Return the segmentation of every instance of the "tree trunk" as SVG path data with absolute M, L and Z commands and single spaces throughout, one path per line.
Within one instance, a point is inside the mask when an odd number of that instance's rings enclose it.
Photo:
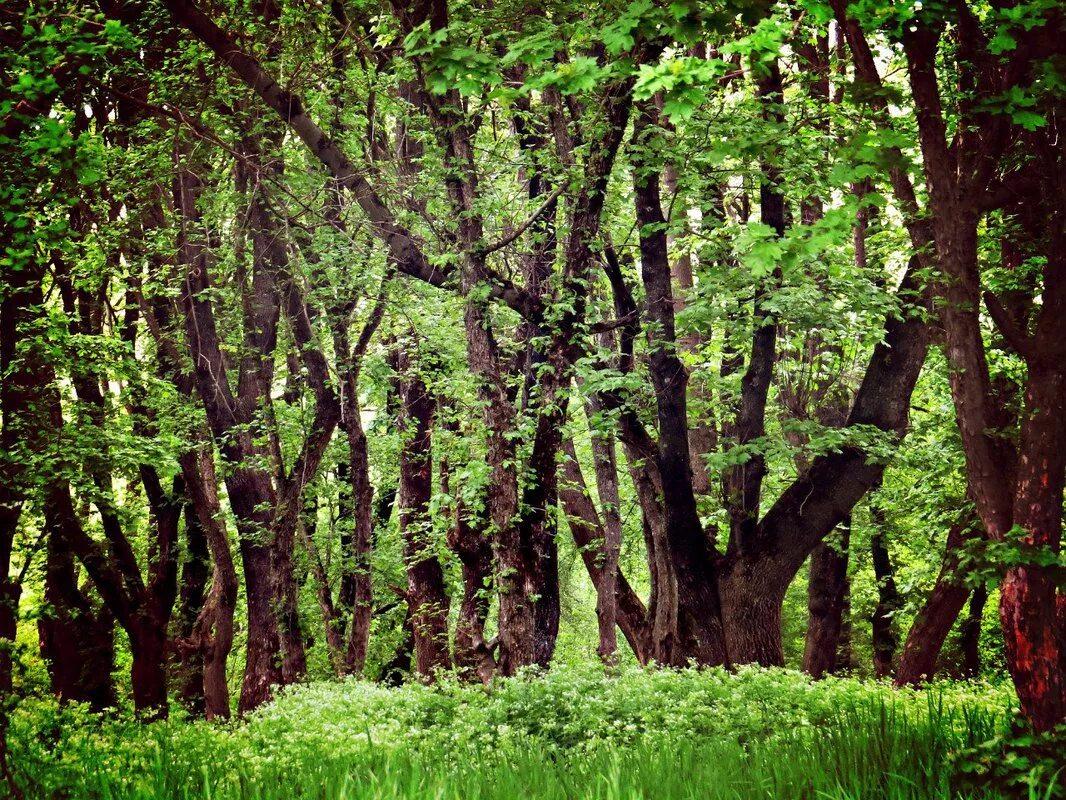
M 1022 710 L 1038 732 L 1048 731 L 1066 720 L 1066 677 L 1060 668 L 1063 657 L 1058 633 L 1056 579 L 1048 568 L 1033 563 L 1008 568 L 1000 588 L 1000 618 L 1003 626 L 1008 666 L 1017 689 Z M 1023 416 L 1013 512 L 1014 523 L 1024 532 L 1023 544 L 1047 550 L 1057 550 L 1061 539 L 1063 507 L 1063 486 L 1066 475 L 1066 377 L 1061 363 L 1031 362 Z
M 204 447 L 182 454 L 180 460 L 191 507 L 195 512 L 213 562 L 211 586 L 187 641 L 182 644 L 201 656 L 203 663 L 201 672 L 204 713 L 208 720 L 230 717 L 230 701 L 226 667 L 233 640 L 234 616 L 238 590 L 238 581 L 219 501 L 213 455 Z
M 180 165 L 175 181 L 175 204 L 182 214 L 177 247 L 186 273 L 180 301 L 184 316 L 186 334 L 192 354 L 196 384 L 213 435 L 228 466 L 226 486 L 231 508 L 236 519 L 244 577 L 247 606 L 248 641 L 239 709 L 243 714 L 270 700 L 273 686 L 283 683 L 280 632 L 273 602 L 275 590 L 272 549 L 268 537 L 272 527 L 276 496 L 269 474 L 248 464 L 265 456 L 255 444 L 242 413 L 249 402 L 238 403 L 226 378 L 229 365 L 222 349 L 210 300 L 203 293 L 210 289 L 208 257 L 196 202 L 202 186 L 197 176 Z
M 77 574 L 73 555 L 64 544 L 61 533 L 53 529 L 48 535 L 45 582 L 45 600 L 49 608 L 38 622 L 39 639 L 42 657 L 47 661 L 54 695 L 64 702 L 87 702 L 95 712 L 115 706 L 116 697 L 111 675 L 114 669 L 114 619 L 105 606 L 95 609 L 78 586 Z M 46 526 L 53 527 L 57 522 L 47 505 L 45 509 Z
M 850 520 L 842 524 L 838 541 L 829 540 L 820 544 L 811 555 L 808 589 L 808 604 L 809 618 L 803 660 L 803 669 L 814 678 L 820 678 L 841 669 L 840 654 L 848 580 L 847 573 L 849 560 Z
M 590 420 L 591 443 L 598 493 L 602 510 L 604 534 L 602 553 L 602 571 L 597 590 L 596 610 L 598 621 L 599 642 L 597 651 L 600 658 L 608 665 L 616 662 L 617 639 L 616 635 L 617 607 L 616 593 L 617 589 L 620 550 L 622 541 L 622 525 L 616 456 L 614 436 L 609 432 L 599 432 L 591 423 L 599 408 L 594 399 L 587 404 L 587 414 Z
M 138 713 L 148 719 L 166 718 L 167 714 L 167 650 L 166 625 L 146 615 L 138 618 L 129 631 L 132 660 L 131 677 L 134 705 Z
M 361 410 L 357 402 L 349 406 L 350 412 L 345 421 L 349 447 L 351 491 L 354 508 L 354 529 L 352 534 L 351 563 L 346 569 L 350 571 L 350 589 L 343 590 L 345 601 L 350 597 L 351 619 L 346 656 L 346 668 L 350 674 L 361 674 L 364 668 L 369 641 L 373 599 L 371 564 L 373 525 L 373 490 L 370 480 L 367 440 L 359 417 Z
M 980 642 L 983 616 L 988 597 L 987 588 L 983 585 L 976 586 L 971 595 L 968 613 L 960 627 L 961 648 L 963 655 L 963 674 L 970 679 L 977 679 L 980 674 L 981 663 Z
M 408 587 L 406 592 L 414 638 L 415 669 L 422 678 L 432 678 L 436 670 L 449 668 L 448 637 L 449 600 L 440 563 L 433 549 L 432 526 L 429 513 L 432 491 L 432 467 L 431 422 L 434 411 L 434 403 L 424 382 L 403 354 L 397 360 L 401 376 L 398 381 L 401 404 L 399 427 L 401 438 L 399 504 L 400 527 L 404 541 L 404 556 L 407 567 Z
M 871 618 L 873 659 L 875 677 L 884 678 L 892 676 L 896 649 L 898 645 L 898 639 L 895 628 L 894 613 L 904 604 L 895 583 L 894 570 L 885 541 L 886 526 L 883 509 L 871 502 L 870 510 L 874 528 L 874 532 L 871 538 L 871 554 L 878 594 L 878 600 Z
M 981 536 L 973 517 L 967 516 L 963 521 L 953 526 L 948 535 L 942 568 L 932 591 L 914 621 L 906 639 L 895 680 L 896 686 L 919 685 L 935 676 L 938 659 L 944 643 L 970 593 L 961 580 L 963 576 L 959 574 L 959 563 L 962 550 L 966 542 Z
M 182 640 L 191 637 L 197 620 L 202 612 L 206 598 L 208 581 L 211 569 L 207 539 L 192 504 L 188 503 L 185 508 L 186 560 L 182 569 L 179 599 L 180 605 L 177 617 L 178 634 Z M 179 646 L 177 675 L 178 693 L 181 701 L 191 715 L 202 716 L 205 712 L 203 658 L 201 653 Z
M 676 350 L 673 297 L 666 242 L 665 225 L 659 194 L 658 173 L 642 174 L 638 171 L 633 175 L 637 218 L 640 227 L 641 274 L 647 297 L 647 312 L 654 331 L 649 335 L 651 351 L 649 366 L 655 393 L 659 426 L 658 463 L 670 550 L 677 577 L 679 606 L 694 624 L 699 647 L 697 658 L 703 664 L 724 664 L 728 661 L 721 621 L 716 565 L 699 520 L 693 488 L 687 413 L 687 376 Z M 635 137 L 655 136 L 653 118 L 645 108 L 636 126 Z
M 495 578 L 499 599 L 498 625 L 499 633 L 498 669 L 503 676 L 512 675 L 519 668 L 534 662 L 534 628 L 532 600 L 527 596 L 525 574 L 526 562 L 518 529 L 514 521 L 518 508 L 518 492 L 514 445 L 511 439 L 515 411 L 503 384 L 497 346 L 483 308 L 475 298 L 468 298 L 465 305 L 464 318 L 470 367 L 479 380 L 487 431 L 486 458 L 490 471 L 488 506 L 495 565 Z M 466 269 L 464 287 L 469 294 L 477 283 L 477 266 Z
M 473 517 L 467 512 L 459 491 L 453 494 L 451 465 L 446 450 L 440 461 L 440 490 L 443 495 L 454 498 L 454 518 L 448 536 L 448 544 L 462 564 L 463 595 L 458 613 L 454 637 L 454 663 L 461 674 L 474 675 L 487 685 L 495 671 L 496 663 L 484 635 L 484 626 L 488 616 L 490 604 L 488 594 L 492 576 L 492 555 L 490 541 L 484 533 L 485 521 L 484 516 Z M 452 417 L 443 423 L 452 434 L 458 435 L 458 426 Z
M 606 534 L 590 497 L 571 439 L 564 442 L 564 459 L 561 469 L 560 500 L 575 542 L 598 594 L 603 591 L 603 561 L 602 544 L 606 539 Z M 649 613 L 624 576 L 619 571 L 615 578 L 615 595 L 616 621 L 640 664 L 651 663 L 651 623 Z

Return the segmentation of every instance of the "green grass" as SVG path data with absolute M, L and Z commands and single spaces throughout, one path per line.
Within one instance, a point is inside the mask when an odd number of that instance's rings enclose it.
M 245 722 L 219 726 L 177 720 L 145 726 L 120 716 L 99 722 L 78 709 L 60 709 L 49 701 L 25 701 L 12 718 L 12 757 L 28 797 L 140 800 L 144 798 L 202 798 L 262 800 L 368 798 L 464 800 L 587 798 L 855 798 L 918 799 L 1000 796 L 959 791 L 954 753 L 975 746 L 1006 730 L 1011 714 L 1008 692 L 985 684 L 942 685 L 927 692 L 894 691 L 884 685 L 834 679 L 814 683 L 798 673 L 775 670 L 647 672 L 628 668 L 609 678 L 596 668 L 567 667 L 546 675 L 498 682 L 490 691 L 446 681 L 434 688 L 415 685 L 392 690 L 358 681 L 312 684 L 292 689 Z M 1031 797 L 1042 797 L 1038 781 Z

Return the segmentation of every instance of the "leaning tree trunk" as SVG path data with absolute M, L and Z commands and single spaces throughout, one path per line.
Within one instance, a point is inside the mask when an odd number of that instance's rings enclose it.
M 936 672 L 937 662 L 947 636 L 957 619 L 970 593 L 959 573 L 959 564 L 965 542 L 980 537 L 981 533 L 972 517 L 968 516 L 952 527 L 947 538 L 943 565 L 934 587 L 912 625 L 905 642 L 895 680 L 897 686 L 918 685 L 932 678 Z

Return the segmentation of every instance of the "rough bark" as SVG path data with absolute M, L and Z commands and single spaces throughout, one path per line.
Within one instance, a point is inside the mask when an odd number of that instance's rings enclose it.
M 364 669 L 369 640 L 373 598 L 370 557 L 372 551 L 374 492 L 371 482 L 368 444 L 362 421 L 360 377 L 365 354 L 384 316 L 386 293 L 391 272 L 385 273 L 375 302 L 354 345 L 349 345 L 346 319 L 340 316 L 334 331 L 335 350 L 343 356 L 341 391 L 341 426 L 346 434 L 349 458 L 347 468 L 352 516 L 352 534 L 347 548 L 342 541 L 342 574 L 338 603 L 341 609 L 350 610 L 350 624 L 345 656 L 345 670 L 351 674 L 360 674 Z
M 596 430 L 591 423 L 598 409 L 596 399 L 592 398 L 586 407 L 590 421 L 591 446 L 598 494 L 602 511 L 604 539 L 602 547 L 601 577 L 596 585 L 597 593 L 596 613 L 598 621 L 599 641 L 597 653 L 607 665 L 616 662 L 617 638 L 616 634 L 617 614 L 617 603 L 616 599 L 620 552 L 622 540 L 622 525 L 617 463 L 614 437 L 611 432 Z
M 1063 482 L 1066 477 L 1066 424 L 1064 420 L 1066 311 L 1066 282 L 1063 278 L 1066 206 L 1057 190 L 1066 171 L 1057 138 L 1058 108 L 1048 107 L 1051 123 L 1036 134 L 1023 134 L 1006 115 L 988 115 L 979 103 L 1028 84 L 1048 33 L 1060 38 L 1064 30 L 1060 15 L 1049 16 L 1040 33 L 1023 33 L 1017 57 L 1007 62 L 989 55 L 978 20 L 970 9 L 961 9 L 957 40 L 952 42 L 961 78 L 974 97 L 958 105 L 960 119 L 950 140 L 937 76 L 943 23 L 923 15 L 902 34 L 929 195 L 936 254 L 945 276 L 939 311 L 944 330 L 952 394 L 966 462 L 970 493 L 989 537 L 1001 541 L 1019 530 L 1022 547 L 1057 550 L 1061 543 Z M 1040 308 L 1031 332 L 1015 327 L 992 295 L 985 294 L 993 320 L 1027 363 L 1023 407 L 1015 440 L 1003 429 L 1011 419 L 990 378 L 981 325 L 981 265 L 978 260 L 978 226 L 994 183 L 994 174 L 1012 140 L 1023 141 L 1024 156 L 1037 164 L 1041 175 L 1039 189 L 1027 204 L 1041 224 L 1027 227 L 1028 247 L 1046 255 Z M 1000 612 L 1008 664 L 1024 713 L 1037 731 L 1048 730 L 1066 719 L 1066 678 L 1060 668 L 1063 658 L 1056 626 L 1056 587 L 1047 569 L 1034 562 L 1009 566 L 1000 589 Z
M 492 580 L 492 551 L 489 537 L 485 533 L 486 521 L 483 515 L 475 515 L 465 507 L 457 487 L 453 487 L 450 461 L 445 454 L 440 462 L 440 485 L 442 494 L 454 498 L 454 516 L 448 535 L 448 545 L 459 559 L 462 568 L 463 594 L 458 612 L 454 638 L 454 665 L 461 671 L 475 676 L 484 683 L 488 683 L 495 671 L 496 664 L 489 644 L 485 638 L 484 626 L 488 617 L 490 601 L 488 593 Z M 450 418 L 444 425 L 454 434 L 458 433 L 458 426 Z

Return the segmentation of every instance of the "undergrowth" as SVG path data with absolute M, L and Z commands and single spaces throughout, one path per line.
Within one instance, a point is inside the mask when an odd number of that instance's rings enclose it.
M 959 758 L 1008 733 L 1013 712 L 1009 689 L 985 683 L 941 684 L 924 691 L 896 690 L 881 684 L 834 678 L 815 682 L 799 673 L 782 670 L 621 670 L 607 677 L 598 666 L 562 668 L 495 682 L 489 690 L 445 679 L 432 686 L 385 687 L 355 680 L 294 686 L 246 720 L 219 725 L 178 719 L 146 725 L 120 715 L 102 718 L 40 698 L 21 702 L 11 719 L 11 754 L 15 772 L 28 797 L 124 800 L 205 798 L 262 800 L 368 798 L 420 799 L 571 798 L 856 798 L 911 799 L 1009 796 L 982 786 L 972 764 Z M 1036 798 L 1055 797 L 1054 774 L 1044 766 L 1010 785 Z

